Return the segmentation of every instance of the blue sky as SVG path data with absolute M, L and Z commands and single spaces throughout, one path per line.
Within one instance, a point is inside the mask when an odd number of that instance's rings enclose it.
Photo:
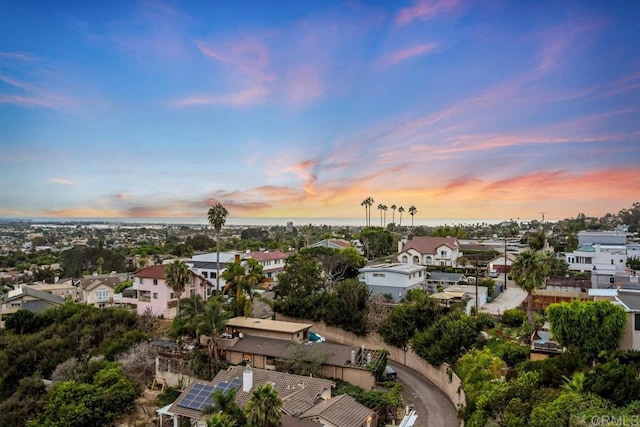
M 71 2 L 3 1 L 0 5 L 0 216 L 145 217 L 205 216 L 210 204 L 220 202 L 236 217 L 359 217 L 365 214 L 360 202 L 370 195 L 377 204 L 417 207 L 416 218 L 537 218 L 542 210 L 551 218 L 604 214 L 628 207 L 640 197 L 640 4 L 635 2 L 414 0 L 389 2 L 339 1 L 209 1 Z

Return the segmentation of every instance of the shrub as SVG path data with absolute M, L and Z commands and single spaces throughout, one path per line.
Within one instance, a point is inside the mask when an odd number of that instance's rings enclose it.
M 499 345 L 497 349 L 497 353 L 498 357 L 504 361 L 509 367 L 514 367 L 520 363 L 528 359 L 530 351 L 529 348 L 512 341 L 505 341 Z
M 501 317 L 501 323 L 507 326 L 514 327 L 520 327 L 526 320 L 527 316 L 525 310 L 515 309 L 509 309 L 504 312 Z

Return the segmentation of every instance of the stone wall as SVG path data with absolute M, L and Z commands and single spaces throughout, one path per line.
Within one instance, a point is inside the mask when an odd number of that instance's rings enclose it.
M 312 331 L 323 336 L 329 341 L 352 346 L 363 346 L 370 349 L 386 349 L 389 353 L 388 358 L 397 363 L 402 364 L 422 374 L 424 378 L 432 383 L 445 394 L 455 407 L 466 406 L 466 397 L 461 385 L 461 380 L 445 362 L 439 367 L 434 367 L 422 359 L 409 348 L 406 352 L 402 349 L 386 344 L 378 334 L 370 334 L 364 337 L 360 337 L 352 333 L 344 331 L 338 328 L 328 326 L 321 322 L 313 322 Z M 301 320 L 277 314 L 277 320 L 301 323 Z M 307 319 L 303 323 L 311 323 Z

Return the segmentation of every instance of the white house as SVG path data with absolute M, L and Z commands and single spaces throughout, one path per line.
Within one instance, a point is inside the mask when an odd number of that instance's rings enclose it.
M 418 265 L 404 264 L 390 264 L 388 263 L 364 267 L 359 270 L 359 277 L 360 281 L 366 284 L 373 294 L 390 294 L 393 302 L 396 303 L 402 300 L 410 289 L 422 289 L 427 275 L 426 267 Z
M 253 252 L 248 253 L 249 257 L 257 261 L 263 268 L 263 272 L 266 278 L 271 281 L 277 282 L 277 277 L 284 269 L 287 259 L 289 255 L 282 251 L 276 250 L 277 251 Z
M 417 236 L 410 240 L 403 239 L 399 242 L 397 260 L 404 264 L 447 266 L 455 266 L 460 255 L 459 248 L 460 246 L 457 238 L 447 237 Z
M 626 270 L 627 254 L 627 249 L 625 245 L 612 245 L 595 244 L 579 247 L 574 251 L 565 255 L 565 259 L 569 265 L 570 270 L 586 272 L 590 272 L 592 279 L 592 286 L 595 288 L 607 287 L 611 283 L 617 272 L 621 272 Z
M 217 252 L 209 253 L 195 255 L 188 261 L 185 262 L 193 272 L 202 276 L 207 279 L 214 289 L 217 283 L 218 283 L 221 291 L 224 287 L 226 282 L 222 277 L 217 281 L 216 279 L 218 271 L 218 261 Z M 242 252 L 220 252 L 219 257 L 219 271 L 221 276 L 224 272 L 229 264 L 238 260 L 241 261 L 248 257 L 248 253 Z

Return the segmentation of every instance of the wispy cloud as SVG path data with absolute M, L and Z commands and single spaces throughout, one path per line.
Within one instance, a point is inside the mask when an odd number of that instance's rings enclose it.
M 423 44 L 412 46 L 399 50 L 384 57 L 378 60 L 377 62 L 380 67 L 386 67 L 395 65 L 403 61 L 419 56 L 423 55 L 432 51 L 438 47 L 438 43 L 431 43 L 427 44 Z
M 400 10 L 395 17 L 395 21 L 396 25 L 403 26 L 411 23 L 416 20 L 420 20 L 424 21 L 432 19 L 440 14 L 452 11 L 461 3 L 457 0 L 415 0 L 412 6 Z
M 73 182 L 69 180 L 61 178 L 52 178 L 48 180 L 48 182 L 61 185 L 73 185 Z
M 269 90 L 265 87 L 257 87 L 248 89 L 234 93 L 214 95 L 194 95 L 177 100 L 171 104 L 177 107 L 185 107 L 211 105 L 249 106 L 265 102 L 269 94 Z

